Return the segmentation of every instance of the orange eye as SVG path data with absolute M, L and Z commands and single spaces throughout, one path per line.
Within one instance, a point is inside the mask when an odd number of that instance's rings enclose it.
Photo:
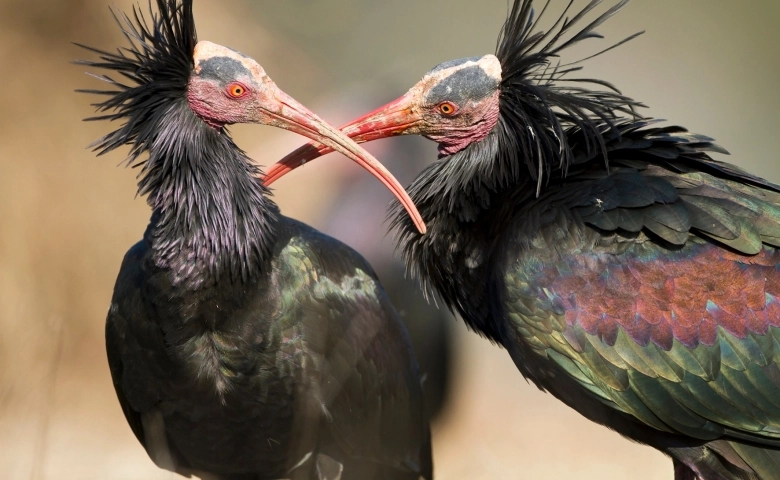
M 457 109 L 457 107 L 453 104 L 449 102 L 444 102 L 440 104 L 439 104 L 438 108 L 441 113 L 445 115 L 451 115 L 455 113 Z
M 234 98 L 239 98 L 245 95 L 247 90 L 243 85 L 237 83 L 233 83 L 228 86 L 227 91 L 230 96 Z

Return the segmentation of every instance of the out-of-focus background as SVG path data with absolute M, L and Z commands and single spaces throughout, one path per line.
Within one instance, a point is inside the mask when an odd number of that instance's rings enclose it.
M 146 203 L 135 195 L 135 171 L 117 167 L 126 151 L 97 158 L 84 147 L 108 130 L 109 125 L 79 121 L 92 113 L 90 98 L 72 91 L 96 83 L 68 61 L 87 55 L 69 42 L 76 41 L 108 49 L 121 45 L 123 40 L 108 11 L 109 0 L 0 0 L 0 357 L 0 477 L 4 479 L 174 479 L 178 476 L 157 470 L 133 436 L 116 401 L 104 354 L 103 322 L 122 255 L 141 236 L 150 214 Z M 433 427 L 436 471 L 439 479 L 547 478 L 552 479 L 672 479 L 671 463 L 659 454 L 593 424 L 525 382 L 504 351 L 466 331 L 459 320 L 441 318 L 400 278 L 383 222 L 388 195 L 378 183 L 343 157 L 332 156 L 303 168 L 276 184 L 276 199 L 286 215 L 301 219 L 355 247 L 375 265 L 398 299 L 396 303 L 420 338 L 441 335 L 446 341 L 420 350 L 437 379 L 447 374 Z M 197 0 L 195 9 L 200 38 L 231 46 L 257 59 L 283 89 L 336 125 L 401 94 L 435 64 L 450 59 L 493 52 L 497 34 L 507 11 L 507 0 L 327 0 Z M 780 5 L 777 1 L 715 2 L 708 0 L 636 0 L 599 30 L 613 42 L 644 28 L 648 34 L 586 64 L 589 75 L 613 81 L 626 93 L 650 105 L 648 113 L 711 136 L 733 153 L 728 160 L 776 182 L 780 181 L 780 28 Z M 369 147 L 406 185 L 435 154 L 435 145 L 417 137 L 377 141 Z M 271 163 L 301 143 L 300 137 L 269 127 L 233 128 L 238 144 L 263 166 Z M 567 1 L 552 0 L 552 10 L 558 13 Z M 115 0 L 120 9 L 129 9 L 131 1 Z

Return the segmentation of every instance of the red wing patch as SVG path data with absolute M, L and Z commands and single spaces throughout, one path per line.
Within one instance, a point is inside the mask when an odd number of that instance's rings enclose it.
M 579 323 L 586 332 L 598 336 L 609 345 L 613 345 L 620 327 L 638 344 L 646 345 L 651 341 L 665 350 L 671 349 L 673 338 L 692 348 L 700 344 L 712 345 L 716 340 L 719 326 L 738 338 L 744 338 L 750 332 L 761 335 L 767 334 L 769 326 L 780 326 L 780 251 L 767 246 L 756 256 L 740 255 L 711 244 L 690 245 L 679 251 L 663 250 L 656 246 L 643 252 L 641 246 L 618 257 L 610 254 L 571 256 L 565 268 L 546 268 L 540 274 L 537 285 L 543 285 L 555 298 L 555 302 L 565 310 L 567 325 Z

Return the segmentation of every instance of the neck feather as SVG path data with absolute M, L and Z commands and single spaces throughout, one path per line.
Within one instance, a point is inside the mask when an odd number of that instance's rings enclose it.
M 151 145 L 149 159 L 143 167 L 139 183 L 139 193 L 148 195 L 147 200 L 154 212 L 146 236 L 152 245 L 154 260 L 157 266 L 171 271 L 174 283 L 182 283 L 191 288 L 206 286 L 220 280 L 245 280 L 262 271 L 273 245 L 278 209 L 266 196 L 268 192 L 259 181 L 259 171 L 224 131 L 218 131 L 198 119 L 183 99 L 172 105 L 156 127 L 157 133 Z
M 511 220 L 515 206 L 532 199 L 535 194 L 535 183 L 529 176 L 524 164 L 519 164 L 515 156 L 507 155 L 502 147 L 504 123 L 500 118 L 495 128 L 481 141 L 473 144 L 453 155 L 441 158 L 423 171 L 407 190 L 426 223 L 429 231 L 424 235 L 420 235 L 398 202 L 394 202 L 390 214 L 407 267 L 421 282 L 428 293 L 437 292 L 449 307 L 461 314 L 468 326 L 493 340 L 499 340 L 502 328 L 490 313 L 489 286 L 496 282 L 490 269 L 491 260 L 501 239 L 502 228 Z

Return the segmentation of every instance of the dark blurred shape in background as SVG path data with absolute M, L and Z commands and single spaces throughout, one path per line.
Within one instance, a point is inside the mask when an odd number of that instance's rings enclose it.
M 122 43 L 107 7 L 116 3 L 121 10 L 132 8 L 130 0 L 0 0 L 0 326 L 0 476 L 4 479 L 180 479 L 155 468 L 126 425 L 112 387 L 105 356 L 103 328 L 111 291 L 124 252 L 139 239 L 150 215 L 145 202 L 135 198 L 135 171 L 117 167 L 126 151 L 97 158 L 84 147 L 106 132 L 104 126 L 79 121 L 91 114 L 90 99 L 72 92 L 95 83 L 69 62 L 81 54 L 71 40 L 109 49 Z M 389 196 L 381 185 L 344 158 L 333 155 L 294 172 L 273 187 L 283 212 L 352 245 L 372 263 L 412 330 L 421 328 L 415 338 L 435 338 L 417 349 L 430 386 L 439 378 L 447 396 L 433 427 L 436 476 L 444 480 L 510 478 L 645 479 L 672 478 L 667 460 L 651 449 L 635 445 L 588 421 L 523 381 L 508 356 L 427 303 L 411 281 L 403 280 L 384 221 Z M 281 88 L 337 125 L 398 96 L 435 64 L 449 59 L 492 52 L 508 6 L 506 0 L 395 0 L 391 2 L 356 0 L 242 0 L 220 1 L 196 0 L 195 11 L 200 37 L 241 50 L 261 62 Z M 726 159 L 772 181 L 780 181 L 780 159 L 777 151 L 780 99 L 776 86 L 780 77 L 780 4 L 775 0 L 712 2 L 708 0 L 636 0 L 598 31 L 614 41 L 642 29 L 648 34 L 586 64 L 586 74 L 616 83 L 625 93 L 651 106 L 646 113 L 713 137 L 733 154 Z M 369 147 L 405 185 L 436 155 L 435 145 L 418 137 L 373 142 Z M 237 143 L 262 165 L 270 165 L 301 143 L 297 136 L 269 128 L 233 128 Z M 568 1 L 552 0 L 551 9 L 561 10 Z

